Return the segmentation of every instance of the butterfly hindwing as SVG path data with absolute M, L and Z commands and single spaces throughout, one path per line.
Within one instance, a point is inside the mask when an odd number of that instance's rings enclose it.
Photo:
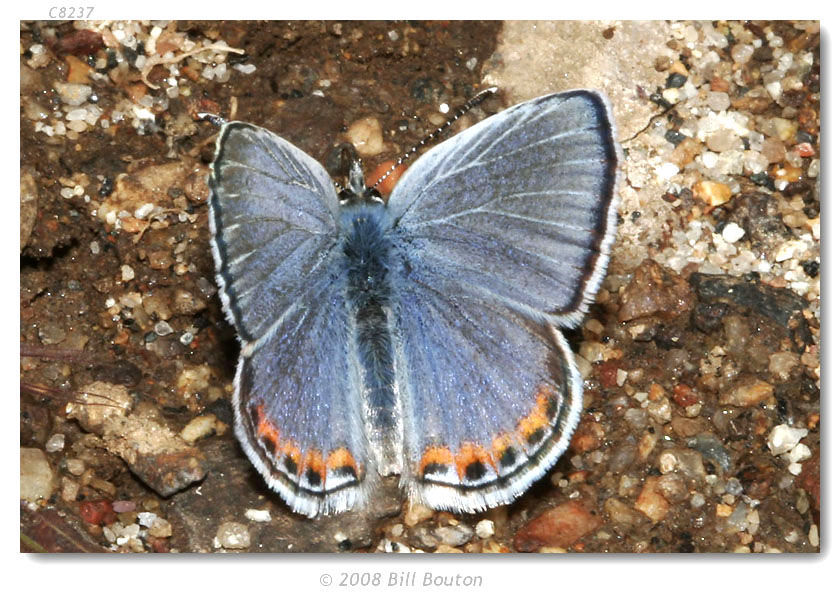
M 352 363 L 351 327 L 346 305 L 337 221 L 338 200 L 329 176 L 318 163 L 288 142 L 261 128 L 236 122 L 223 126 L 211 175 L 211 220 L 220 294 L 227 314 L 236 327 L 243 344 L 237 370 L 233 400 L 236 433 L 253 464 L 293 510 L 312 516 L 349 509 L 367 492 L 368 455 L 362 420 L 357 370 Z
M 487 295 L 477 295 L 447 275 L 419 266 L 396 277 L 394 300 L 397 347 L 397 383 L 405 417 L 405 456 L 402 482 L 414 500 L 439 509 L 474 512 L 511 501 L 542 475 L 567 447 L 581 410 L 581 384 L 567 343 L 550 324 L 535 321 Z

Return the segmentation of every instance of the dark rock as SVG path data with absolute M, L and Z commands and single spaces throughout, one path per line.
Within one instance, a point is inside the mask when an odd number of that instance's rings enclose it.
M 790 231 L 783 221 L 775 199 L 770 195 L 762 192 L 752 191 L 735 196 L 731 202 L 732 210 L 729 219 L 740 224 L 756 253 L 768 255 L 782 242 L 791 237 Z
M 702 302 L 710 303 L 719 302 L 726 302 L 751 309 L 787 328 L 791 326 L 793 320 L 800 320 L 804 323 L 801 312 L 808 305 L 807 301 L 790 290 L 772 287 L 766 284 L 746 282 L 739 278 L 725 275 L 712 275 L 695 272 L 690 276 L 689 281 Z
M 620 306 L 617 318 L 622 321 L 627 321 L 646 316 L 658 315 L 667 318 L 672 318 L 681 313 L 691 309 L 692 294 L 688 282 L 673 272 L 648 259 L 638 266 L 633 275 L 633 279 L 620 293 Z
M 692 312 L 692 322 L 697 329 L 706 334 L 711 333 L 720 329 L 723 323 L 722 318 L 728 314 L 729 308 L 729 304 L 718 302 L 712 303 L 698 303 Z

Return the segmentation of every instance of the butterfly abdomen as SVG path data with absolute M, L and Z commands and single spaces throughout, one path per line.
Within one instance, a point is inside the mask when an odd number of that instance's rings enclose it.
M 375 447 L 382 446 L 382 456 L 378 457 L 379 465 L 389 471 L 396 467 L 396 457 L 400 452 L 395 433 L 398 429 L 398 419 L 394 387 L 394 358 L 389 319 L 391 290 L 388 281 L 388 264 L 390 253 L 390 243 L 384 234 L 380 221 L 383 206 L 367 204 L 347 207 L 342 220 L 344 237 L 343 248 L 347 281 L 347 303 L 361 371 L 360 375 L 366 407 L 364 412 L 369 437 Z

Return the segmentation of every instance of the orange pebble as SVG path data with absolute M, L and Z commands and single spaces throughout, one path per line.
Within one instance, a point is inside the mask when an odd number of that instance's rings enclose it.
M 379 192 L 386 196 L 390 194 L 401 176 L 407 168 L 406 164 L 401 164 L 395 168 L 393 172 L 376 187 Z M 368 176 L 365 183 L 369 187 L 373 187 L 380 178 L 397 163 L 393 160 L 384 162 L 377 166 Z

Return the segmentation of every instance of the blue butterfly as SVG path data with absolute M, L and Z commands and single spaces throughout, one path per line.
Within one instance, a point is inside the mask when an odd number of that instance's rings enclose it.
M 404 173 L 386 203 L 364 187 L 360 166 L 352 169 L 349 190 L 339 197 L 327 172 L 312 158 L 274 133 L 244 122 L 228 122 L 221 128 L 210 178 L 210 218 L 213 250 L 222 305 L 241 342 L 233 402 L 236 434 L 255 468 L 294 511 L 310 516 L 340 512 L 368 503 L 381 475 L 398 474 L 411 501 L 450 511 L 475 512 L 513 501 L 550 468 L 567 447 L 582 412 L 582 383 L 572 350 L 557 328 L 578 326 L 604 275 L 615 228 L 619 151 L 608 103 L 597 91 L 580 90 L 543 96 L 502 111 L 427 151 Z

